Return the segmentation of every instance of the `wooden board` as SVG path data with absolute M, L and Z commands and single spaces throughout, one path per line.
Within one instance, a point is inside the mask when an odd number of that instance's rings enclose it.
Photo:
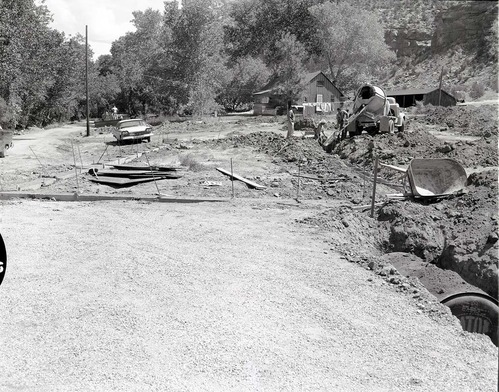
M 262 185 L 258 184 L 247 179 L 234 173 L 231 174 L 231 172 L 221 168 L 217 168 L 218 171 L 230 177 L 232 177 L 237 180 L 241 181 L 245 183 L 249 186 L 258 190 L 265 189 L 266 187 Z
M 97 170 L 96 172 L 97 176 L 112 177 L 128 177 L 140 175 L 153 176 L 163 176 L 176 175 L 164 172 L 145 170 L 141 171 L 137 170 Z M 90 170 L 95 170 L 94 168 Z M 89 173 L 93 175 L 90 171 Z
M 161 179 L 161 178 L 148 177 L 131 179 L 130 178 L 112 177 L 106 177 L 101 176 L 97 177 L 93 177 L 89 178 L 90 181 L 106 185 L 117 187 L 126 187 Z
M 151 170 L 156 171 L 176 171 L 180 169 L 175 167 L 159 166 L 155 165 L 151 166 L 143 165 L 130 165 L 120 164 L 111 165 L 111 166 L 119 170 L 129 170 L 144 171 L 148 171 L 150 172 Z

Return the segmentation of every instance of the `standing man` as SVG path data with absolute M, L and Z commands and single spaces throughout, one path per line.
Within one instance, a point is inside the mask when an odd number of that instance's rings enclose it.
M 113 119 L 118 119 L 118 108 L 117 110 L 116 106 L 113 106 L 112 110 L 113 114 Z
M 346 138 L 346 126 L 348 119 L 348 114 L 345 110 L 338 107 L 337 110 L 337 121 L 339 133 L 339 136 L 342 140 Z
M 288 139 L 293 137 L 294 129 L 295 116 L 294 112 L 291 107 L 291 105 L 288 105 L 288 109 L 289 107 L 287 118 L 288 116 L 288 130 L 287 137 Z

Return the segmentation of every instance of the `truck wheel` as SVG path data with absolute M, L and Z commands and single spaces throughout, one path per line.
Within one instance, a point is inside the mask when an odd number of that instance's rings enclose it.
M 361 135 L 362 133 L 363 127 L 358 124 L 356 124 L 355 132 L 350 136 L 354 136 Z
M 398 127 L 398 131 L 400 132 L 404 132 L 405 128 L 405 123 L 402 123 L 402 125 Z
M 389 134 L 393 134 L 394 132 L 394 123 L 391 119 L 389 122 Z
M 0 284 L 1 284 L 4 278 L 6 270 L 7 264 L 7 255 L 6 248 L 5 244 L 1 235 L 0 236 Z

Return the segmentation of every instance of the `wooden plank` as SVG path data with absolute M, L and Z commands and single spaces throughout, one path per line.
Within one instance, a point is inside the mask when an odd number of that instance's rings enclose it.
M 97 177 L 93 177 L 89 178 L 90 181 L 106 185 L 109 185 L 117 187 L 126 187 L 136 185 L 140 183 L 150 182 L 162 178 L 149 177 L 132 179 L 119 177 L 106 177 L 101 176 Z
M 170 167 L 157 165 L 153 166 L 141 165 L 131 165 L 119 164 L 110 165 L 119 170 L 128 170 L 149 171 L 176 171 L 180 169 L 181 168 L 174 167 Z
M 407 169 L 406 169 L 392 165 L 385 164 L 381 163 L 379 163 L 381 166 L 395 170 L 401 172 L 406 173 L 407 171 Z
M 234 173 L 235 174 L 231 174 L 231 172 L 221 168 L 220 168 L 215 169 L 217 170 L 223 174 L 224 174 L 237 180 L 241 181 L 245 183 L 249 186 L 256 189 L 261 190 L 266 188 L 265 186 L 258 184 L 247 179 Z
M 132 170 L 106 170 L 90 169 L 95 171 L 98 177 L 99 176 L 121 177 L 127 177 L 133 175 L 147 174 L 150 176 L 157 174 L 159 175 L 162 173 L 155 171 L 157 172 L 152 172 L 149 170 L 140 171 Z M 94 173 L 89 173 L 92 174 Z

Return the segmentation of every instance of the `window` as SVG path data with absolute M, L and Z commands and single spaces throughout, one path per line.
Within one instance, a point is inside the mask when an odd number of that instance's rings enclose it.
M 324 87 L 324 81 L 320 80 L 317 80 L 316 85 L 318 87 Z
M 318 103 L 322 103 L 323 101 L 323 95 L 321 94 L 317 94 L 316 102 Z
M 269 98 L 268 96 L 264 96 L 262 97 L 261 98 L 261 103 L 265 104 L 269 103 Z

